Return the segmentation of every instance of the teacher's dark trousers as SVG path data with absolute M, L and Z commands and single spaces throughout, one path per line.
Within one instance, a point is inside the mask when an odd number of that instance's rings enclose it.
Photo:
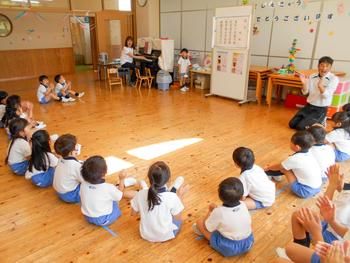
M 298 130 L 304 130 L 316 123 L 320 123 L 322 124 L 325 120 L 327 112 L 328 107 L 319 107 L 309 104 L 306 105 L 306 106 L 299 110 L 295 116 L 290 120 L 289 125 L 290 128 Z

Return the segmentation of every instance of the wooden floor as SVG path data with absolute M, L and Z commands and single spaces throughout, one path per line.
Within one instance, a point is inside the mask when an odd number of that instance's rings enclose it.
M 294 197 L 288 189 L 280 193 L 274 206 L 270 209 L 261 210 L 252 214 L 255 245 L 247 255 L 235 258 L 225 259 L 209 247 L 206 241 L 196 239 L 191 226 L 196 219 L 206 213 L 208 204 L 213 201 L 219 203 L 217 192 L 218 183 L 226 177 L 239 175 L 239 170 L 234 167 L 231 156 L 233 149 L 241 145 L 254 149 L 258 165 L 280 161 L 290 154 L 289 141 L 292 132 L 287 126 L 288 120 L 295 112 L 280 106 L 269 107 L 252 104 L 239 107 L 234 101 L 215 97 L 205 99 L 203 93 L 198 91 L 183 93 L 177 90 L 168 92 L 144 89 L 140 92 L 133 88 L 116 88 L 111 92 L 103 84 L 95 81 L 92 72 L 71 76 L 75 89 L 85 91 L 86 95 L 80 101 L 68 104 L 54 103 L 40 107 L 35 98 L 37 84 L 35 80 L 0 84 L 0 88 L 20 95 L 25 99 L 35 101 L 35 117 L 47 123 L 49 132 L 58 134 L 71 133 L 77 136 L 79 143 L 83 145 L 81 159 L 97 154 L 105 156 L 114 156 L 135 164 L 128 172 L 140 179 L 146 177 L 147 168 L 155 159 L 148 161 L 139 159 L 125 153 L 130 149 L 170 140 L 189 138 L 202 138 L 203 141 L 165 155 L 156 159 L 165 161 L 170 165 L 173 177 L 183 175 L 192 188 L 185 199 L 184 226 L 177 238 L 169 242 L 157 244 L 148 243 L 140 238 L 138 229 L 139 219 L 130 216 L 130 206 L 125 200 L 121 202 L 122 217 L 110 227 L 118 236 L 114 237 L 104 229 L 87 223 L 80 212 L 80 206 L 64 204 L 57 197 L 52 189 L 38 189 L 23 178 L 12 175 L 4 164 L 7 141 L 4 132 L 0 133 L 1 164 L 0 169 L 0 262 L 270 262 L 276 257 L 275 248 L 284 245 L 291 240 L 290 215 L 299 206 L 315 200 L 306 201 Z M 107 179 L 111 182 L 116 182 L 117 177 L 113 175 Z M 277 184 L 278 189 L 286 185 L 286 181 Z

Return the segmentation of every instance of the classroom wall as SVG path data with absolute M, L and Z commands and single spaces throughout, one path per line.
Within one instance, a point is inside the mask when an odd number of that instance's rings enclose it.
M 71 35 L 69 24 L 69 17 L 64 14 L 52 13 L 37 13 L 27 12 L 23 17 L 18 17 L 21 11 L 1 11 L 1 13 L 9 17 L 13 25 L 13 31 L 9 36 L 0 38 L 0 81 L 6 81 L 16 79 L 22 79 L 36 77 L 41 74 L 46 74 L 50 75 L 58 72 L 65 73 L 70 73 L 74 72 L 74 62 Z
M 336 0 L 309 0 L 307 5 L 300 7 L 277 8 L 266 7 L 261 9 L 261 4 L 272 2 L 267 0 L 251 0 L 250 3 L 256 5 L 253 21 L 253 25 L 257 27 L 259 32 L 252 36 L 251 51 L 251 64 L 266 65 L 277 67 L 288 64 L 288 51 L 294 38 L 298 38 L 298 46 L 302 49 L 297 54 L 296 65 L 300 70 L 317 67 L 317 59 L 324 55 L 332 56 L 335 60 L 334 69 L 345 71 L 350 77 L 350 53 L 348 49 L 348 27 L 350 23 L 350 1 Z M 235 6 L 240 4 L 241 0 L 160 0 L 160 37 L 172 37 L 175 41 L 175 48 L 180 49 L 185 47 L 191 50 L 197 62 L 201 62 L 205 55 L 211 52 L 212 19 L 216 7 Z M 282 17 L 286 15 L 293 17 L 297 15 L 301 17 L 309 15 L 311 19 L 305 22 L 296 22 L 292 21 L 286 22 L 274 22 L 273 18 L 277 16 Z M 315 13 L 321 13 L 323 17 L 320 21 L 313 18 Z M 334 14 L 331 20 L 325 18 L 329 12 Z M 339 13 L 339 7 L 343 3 L 343 13 Z M 264 21 L 266 17 L 270 18 L 269 22 Z M 257 23 L 257 17 L 262 19 Z M 285 0 L 286 3 L 295 1 Z M 275 4 L 280 1 L 274 0 Z
M 159 26 L 160 21 L 159 16 L 160 0 L 148 0 L 146 6 L 142 7 L 140 7 L 136 2 L 136 13 L 137 37 L 148 37 L 159 38 L 159 30 L 160 24 Z

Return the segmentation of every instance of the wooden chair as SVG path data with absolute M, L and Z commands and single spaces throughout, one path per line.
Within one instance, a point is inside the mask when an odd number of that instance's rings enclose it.
M 153 76 L 152 76 L 150 68 L 145 68 L 146 74 L 146 75 L 148 78 L 149 84 L 149 88 L 153 87 L 152 86 L 152 83 L 155 77 Z
M 111 86 L 114 85 L 121 85 L 119 86 L 123 87 L 122 78 L 119 77 L 118 69 L 116 68 L 108 68 L 107 71 L 107 78 L 110 89 L 111 91 Z
M 145 81 L 145 82 L 148 86 L 150 89 L 149 80 L 148 76 L 143 76 L 140 74 L 140 70 L 138 68 L 134 69 L 136 70 L 136 78 L 137 76 L 136 86 L 140 89 L 144 81 Z

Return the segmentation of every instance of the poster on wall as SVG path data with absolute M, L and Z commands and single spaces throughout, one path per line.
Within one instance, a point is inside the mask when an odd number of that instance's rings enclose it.
M 214 45 L 216 46 L 234 48 L 246 48 L 247 46 L 248 38 L 249 16 L 237 16 L 235 17 L 218 17 L 216 18 L 214 31 L 215 35 L 215 41 Z
M 224 51 L 218 51 L 216 55 L 216 70 L 219 72 L 227 72 L 227 62 L 228 52 Z
M 234 74 L 242 75 L 243 73 L 243 64 L 245 59 L 245 55 L 243 53 L 239 53 L 233 52 L 232 61 L 232 67 L 231 72 Z

